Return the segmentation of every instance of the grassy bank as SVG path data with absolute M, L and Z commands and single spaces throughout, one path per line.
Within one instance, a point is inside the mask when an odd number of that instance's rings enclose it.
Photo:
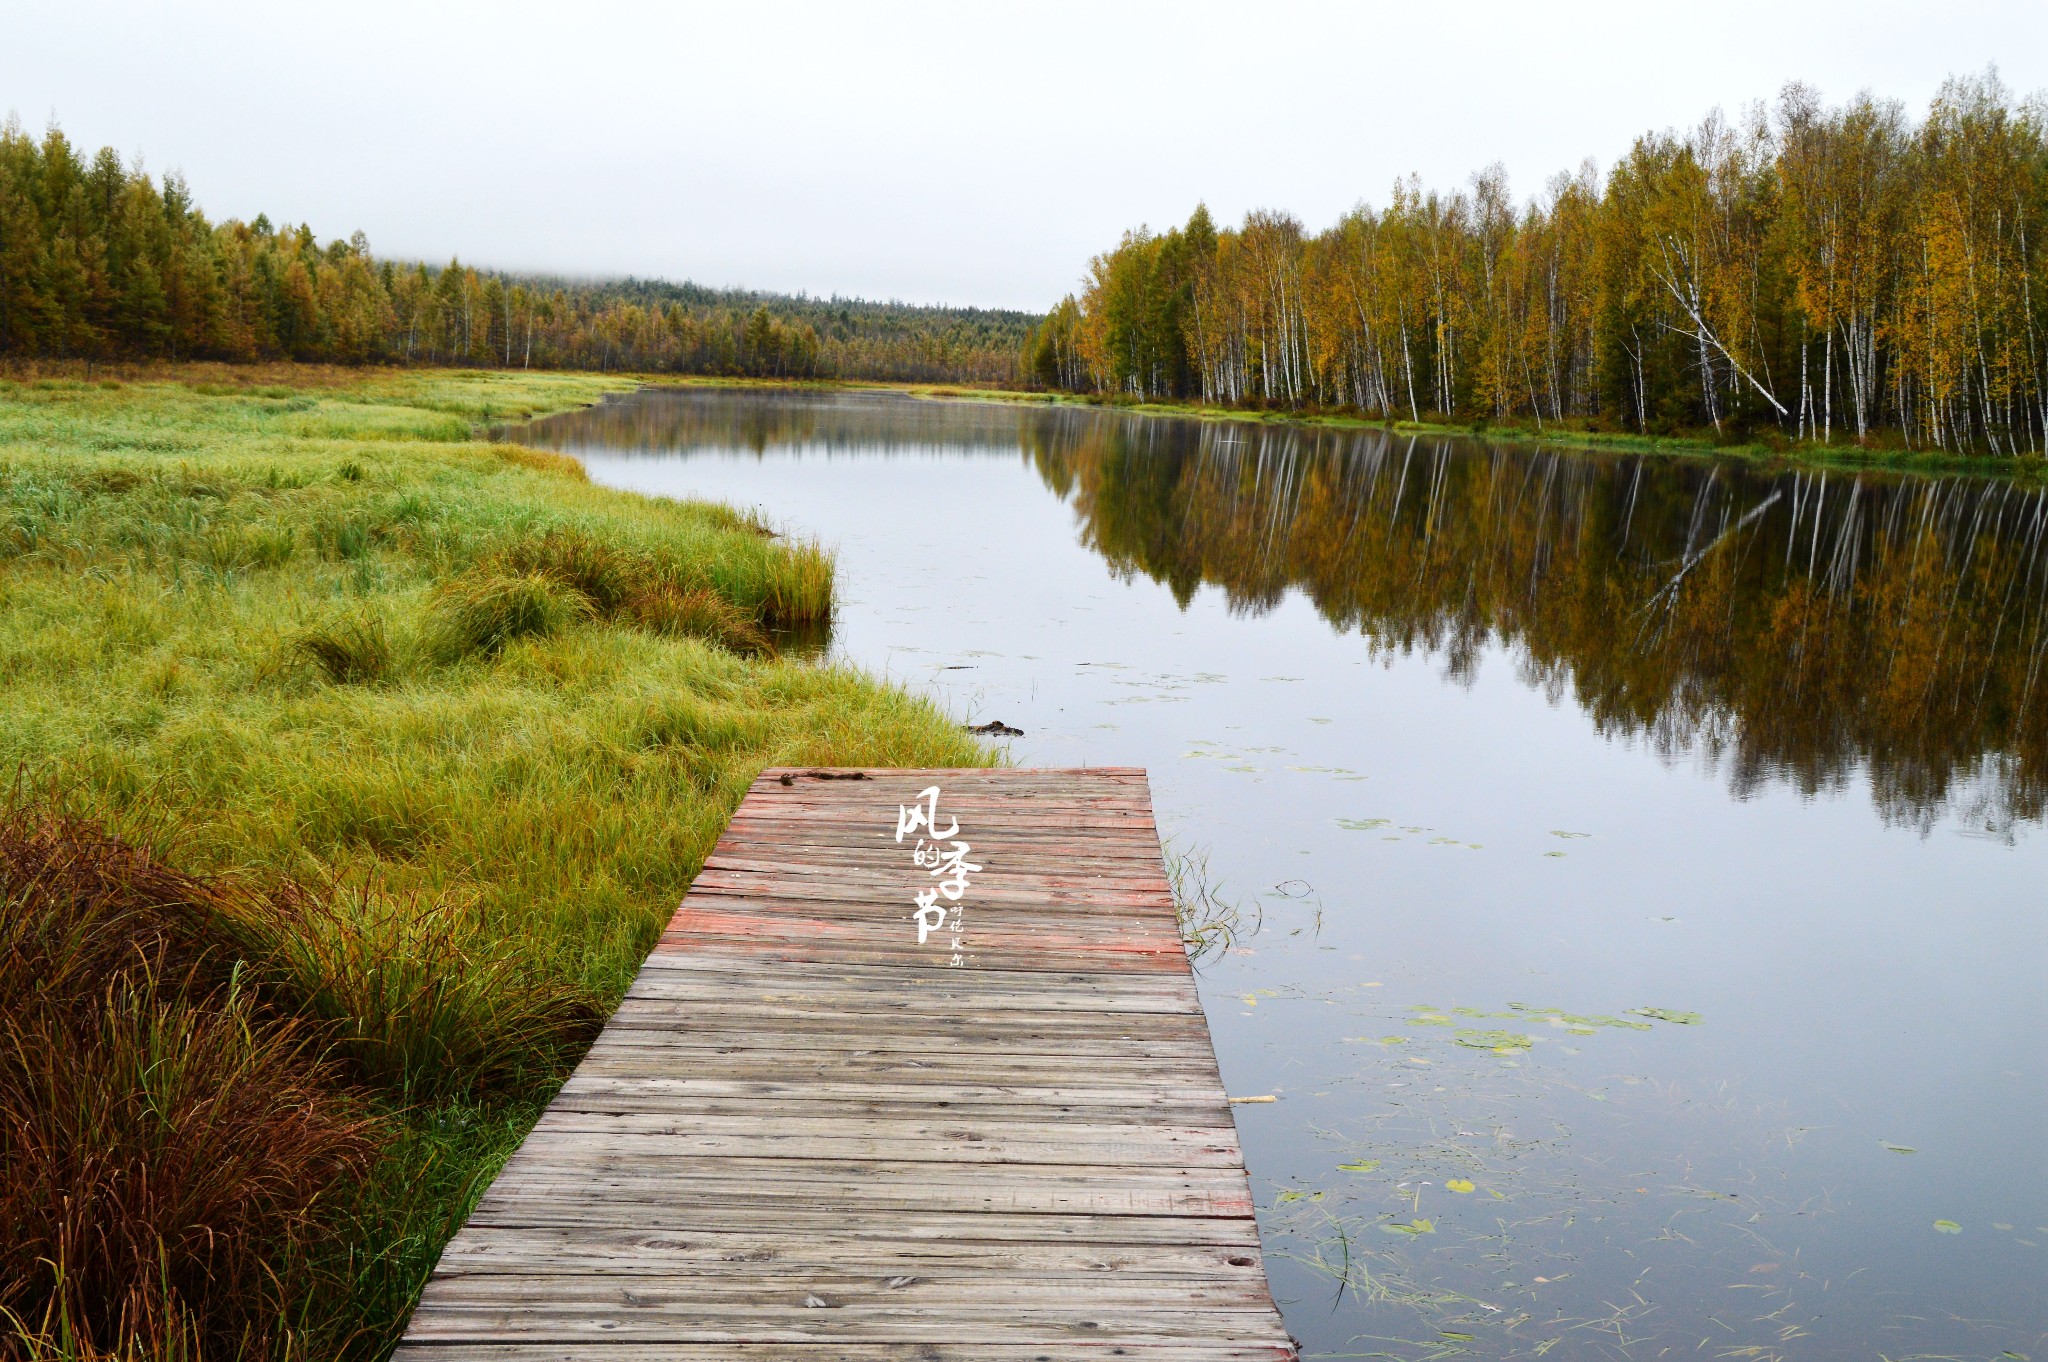
M 623 382 L 584 376 L 279 370 L 151 372 L 147 381 L 38 379 L 0 383 L 0 760 L 20 777 L 0 819 L 0 1215 L 11 1231 L 0 1251 L 0 1356 L 375 1356 L 387 1346 L 441 1245 L 621 992 L 752 776 L 763 764 L 979 764 L 984 753 L 932 707 L 858 676 L 777 659 L 772 637 L 830 611 L 831 561 L 718 507 L 657 501 L 591 487 L 571 460 L 472 438 L 479 422 L 585 403 Z

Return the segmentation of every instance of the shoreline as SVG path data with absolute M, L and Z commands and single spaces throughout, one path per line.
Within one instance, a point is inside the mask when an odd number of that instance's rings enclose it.
M 1541 444 L 1592 453 L 1627 453 L 1734 460 L 1761 468 L 1796 467 L 1929 475 L 1952 474 L 2010 478 L 2019 482 L 2048 481 L 2048 459 L 1962 454 L 1806 442 L 1777 446 L 1760 441 L 1724 445 L 1705 435 L 1664 436 L 1558 428 L 1379 419 L 1341 414 L 1256 411 L 1186 402 L 1131 401 L 1087 395 L 941 382 L 905 382 L 847 379 L 768 379 L 703 375 L 648 375 L 641 385 L 650 388 L 699 387 L 894 392 L 922 399 L 1071 407 L 1210 422 L 1376 431 L 1409 436 L 1449 436 L 1512 443 Z
M 1449 436 L 1509 443 L 1539 444 L 1590 453 L 1639 454 L 1733 460 L 1761 469 L 1796 468 L 2009 478 L 2020 483 L 2048 482 L 2048 459 L 1816 443 L 1718 442 L 1710 434 L 1652 435 L 1553 427 L 1380 419 L 1339 413 L 1259 411 L 1189 402 L 1149 401 L 958 382 L 683 374 L 616 371 L 494 369 L 421 366 L 301 364 L 289 362 L 41 360 L 0 365 L 0 384 L 95 386 L 104 383 L 192 382 L 201 375 L 245 387 L 262 384 L 343 389 L 376 380 L 519 382 L 543 380 L 588 382 L 616 394 L 647 388 L 891 392 L 922 399 L 1071 407 L 1209 422 L 1384 432 L 1407 436 Z M 528 419 L 588 404 L 574 402 L 547 410 L 482 408 L 480 426 Z

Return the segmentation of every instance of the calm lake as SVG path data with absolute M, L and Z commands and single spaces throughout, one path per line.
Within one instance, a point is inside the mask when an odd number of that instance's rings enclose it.
M 694 390 L 638 394 L 511 432 L 582 457 L 596 481 L 645 492 L 732 502 L 837 550 L 841 601 L 828 654 L 936 696 L 965 722 L 1006 721 L 1019 765 L 1144 765 L 1184 891 L 1237 931 L 1212 935 L 1198 975 L 1229 1091 L 1277 1100 L 1236 1107 L 1275 1291 L 1309 1357 L 2048 1358 L 2048 844 L 2048 493 L 1999 481 L 1758 470 L 1724 461 L 1582 454 L 1469 440 L 1150 418 L 1090 410 L 863 395 Z

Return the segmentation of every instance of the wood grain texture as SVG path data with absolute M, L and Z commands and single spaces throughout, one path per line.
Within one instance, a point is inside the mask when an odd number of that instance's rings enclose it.
M 400 1362 L 929 1362 L 1281 1362 L 1296 1356 L 1268 1291 L 1237 1137 L 1175 919 L 1142 770 L 765 771 L 752 788 L 609 1025 L 443 1254 L 396 1355 Z M 916 895 L 942 878 L 913 860 L 917 831 L 898 841 L 899 811 L 938 786 L 938 823 L 974 867 L 949 919 L 919 944 Z

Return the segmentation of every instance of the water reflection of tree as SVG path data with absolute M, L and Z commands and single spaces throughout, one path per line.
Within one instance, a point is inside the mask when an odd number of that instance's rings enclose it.
M 1016 457 L 1020 413 L 1008 404 L 921 400 L 898 393 L 796 389 L 752 390 L 707 386 L 648 391 L 603 401 L 591 407 L 507 429 L 504 434 L 523 443 L 550 447 L 636 453 L 751 452 L 759 456 L 771 449 L 860 455 L 980 452 Z
M 1121 573 L 1152 577 L 1185 604 L 1203 583 L 1220 585 L 1235 610 L 1258 613 L 1301 590 L 1333 625 L 1362 634 L 1373 649 L 1438 657 L 1454 678 L 1469 678 L 1491 642 L 1507 645 L 1525 682 L 1587 711 L 1601 731 L 1716 764 L 1741 796 L 1783 780 L 1808 793 L 1840 788 L 1866 768 L 1884 817 L 1925 827 L 1948 813 L 2001 836 L 2048 805 L 2048 723 L 2042 705 L 2048 626 L 2048 498 L 2007 482 L 1808 472 L 1764 473 L 1731 463 L 1598 456 L 1314 428 L 1165 421 L 1082 410 L 914 400 L 884 393 L 679 391 L 601 406 L 522 429 L 526 442 L 644 452 L 801 450 L 829 455 L 1025 455 L 1051 489 L 1075 503 L 1083 540 Z
M 1042 412 L 1026 421 L 1025 443 L 1047 483 L 1075 500 L 1084 539 L 1118 570 L 1160 580 L 1184 603 L 1203 582 L 1222 586 L 1234 610 L 1262 612 L 1297 588 L 1337 627 L 1362 632 L 1376 649 L 1440 656 L 1453 676 L 1469 675 L 1485 645 L 1496 638 L 1514 650 L 1522 677 L 1556 700 L 1570 695 L 1604 732 L 1644 741 L 1668 757 L 1697 754 L 1724 769 L 1738 795 L 1782 779 L 1809 793 L 1839 787 L 1866 764 L 1884 817 L 1927 827 L 1946 812 L 1998 832 L 2041 816 L 2048 789 L 2048 730 L 2040 704 L 2048 566 L 2044 493 L 2002 482 L 1800 472 L 1766 474 L 1725 463 L 1579 455 L 1379 435 L 1250 426 L 1189 425 Z

